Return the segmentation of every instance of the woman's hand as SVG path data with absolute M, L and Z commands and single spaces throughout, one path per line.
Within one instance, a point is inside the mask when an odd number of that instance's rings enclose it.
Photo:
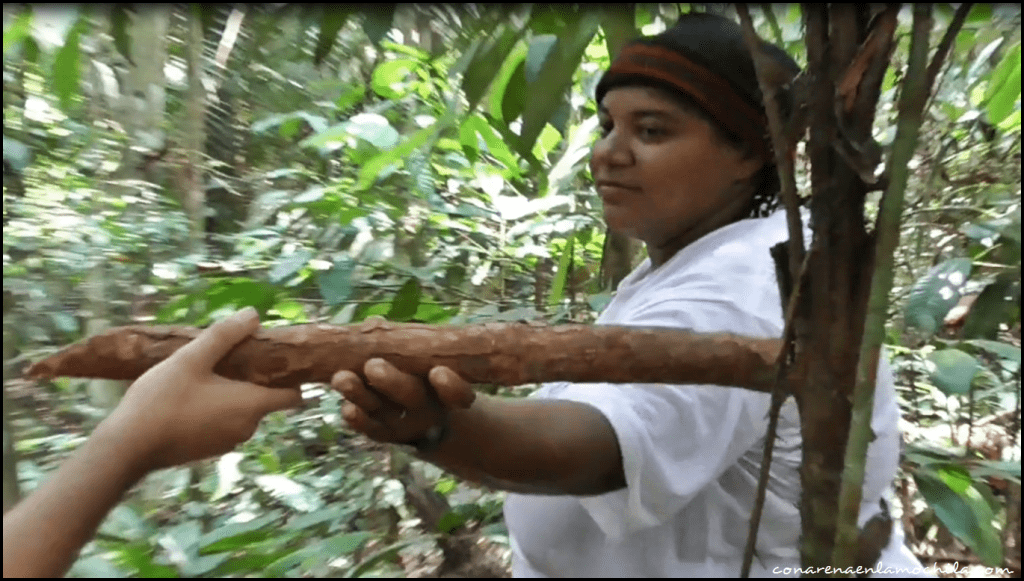
M 241 381 L 229 380 L 215 374 L 212 369 L 233 347 L 259 329 L 258 314 L 250 307 L 212 325 L 193 340 L 134 382 L 117 408 L 96 430 L 98 436 L 112 439 L 129 456 L 125 461 L 135 463 L 144 471 L 159 469 L 224 454 L 251 437 L 261 419 L 270 412 L 299 406 L 303 400 L 298 388 L 269 388 Z
M 364 366 L 365 382 L 352 371 L 340 371 L 332 378 L 332 387 L 341 393 L 346 400 L 341 412 L 349 426 L 377 441 L 396 443 L 408 443 L 421 439 L 433 428 L 446 425 L 449 410 L 470 408 L 476 395 L 469 383 L 447 367 L 434 367 L 428 375 L 429 384 L 418 377 L 403 372 L 383 359 L 368 360 Z

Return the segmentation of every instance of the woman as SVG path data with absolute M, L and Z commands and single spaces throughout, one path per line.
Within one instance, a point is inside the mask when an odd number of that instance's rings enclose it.
M 423 458 L 469 479 L 512 492 L 505 507 L 517 576 L 737 576 L 754 498 L 769 405 L 767 394 L 709 386 L 547 384 L 525 402 L 473 394 L 470 386 L 447 368 L 434 368 L 427 384 L 379 359 L 369 361 L 363 371 L 370 387 L 352 372 L 339 372 L 332 383 L 347 400 L 342 413 L 351 427 L 379 441 L 414 444 Z M 755 73 L 738 25 L 724 18 L 691 13 L 665 33 L 628 44 L 596 87 L 602 131 L 589 163 L 609 228 L 644 241 L 649 258 L 624 280 L 597 324 L 680 327 L 700 332 L 727 332 L 756 337 L 779 337 L 783 331 L 780 301 L 769 248 L 787 238 L 783 212 L 775 212 L 777 185 Z M 798 565 L 800 435 L 795 405 L 783 408 L 753 575 L 776 575 Z M 895 475 L 898 459 L 898 415 L 891 376 L 883 365 L 873 424 L 877 437 L 870 448 L 860 523 L 877 513 Z M 918 565 L 902 546 L 902 534 L 897 526 L 880 562 L 893 567 Z M 763 47 L 782 72 L 795 74 L 799 67 L 775 46 Z

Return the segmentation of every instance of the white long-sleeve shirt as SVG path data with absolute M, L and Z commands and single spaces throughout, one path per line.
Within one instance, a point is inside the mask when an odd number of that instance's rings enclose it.
M 590 403 L 606 416 L 619 440 L 627 486 L 614 492 L 592 497 L 509 495 L 504 509 L 513 551 L 513 574 L 518 577 L 738 577 L 755 495 L 771 396 L 743 389 L 696 385 L 682 386 L 555 383 L 545 385 L 532 396 Z M 771 246 L 788 238 L 784 211 L 766 218 L 744 220 L 718 230 L 689 245 L 656 270 L 647 260 L 621 283 L 615 296 L 598 320 L 598 324 L 675 327 L 701 332 L 727 332 L 753 337 L 780 337 L 784 327 Z M 799 566 L 800 424 L 795 403 L 790 398 L 781 413 L 752 576 L 771 576 Z M 879 498 L 889 495 L 899 460 L 898 410 L 891 373 L 884 361 L 880 368 L 872 425 L 877 437 L 870 446 L 860 517 L 861 524 L 879 511 Z M 894 567 L 921 567 L 905 547 L 897 518 L 890 544 L 883 553 L 881 563 Z

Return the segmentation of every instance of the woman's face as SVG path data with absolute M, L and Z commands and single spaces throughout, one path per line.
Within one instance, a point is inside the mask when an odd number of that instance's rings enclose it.
M 750 178 L 765 162 L 753 155 L 748 156 L 722 141 L 708 122 L 685 109 L 673 99 L 654 88 L 636 86 L 611 89 L 598 107 L 602 136 L 594 146 L 590 166 L 597 190 L 604 202 L 604 215 L 609 228 L 646 242 L 649 250 L 666 249 L 670 254 L 701 236 L 738 218 L 746 207 L 752 192 L 749 186 Z

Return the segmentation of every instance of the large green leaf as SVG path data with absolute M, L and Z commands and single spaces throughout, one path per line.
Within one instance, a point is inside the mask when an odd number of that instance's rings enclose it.
M 73 25 L 70 30 L 63 45 L 57 52 L 54 59 L 52 74 L 52 81 L 54 89 L 60 100 L 63 109 L 68 110 L 74 96 L 78 90 L 80 78 L 80 29 L 78 25 Z
M 329 270 L 318 275 L 318 285 L 322 296 L 329 306 L 335 306 L 345 301 L 351 294 L 353 288 L 351 278 L 355 263 L 348 259 L 342 259 L 335 262 Z
M 279 284 L 289 277 L 293 275 L 306 265 L 313 256 L 312 252 L 305 249 L 301 249 L 287 256 L 282 257 L 271 270 L 269 274 L 269 280 L 275 284 Z
M 363 25 L 363 30 L 372 43 L 376 45 L 380 43 L 383 38 L 392 27 L 395 10 L 397 5 L 393 3 L 376 3 L 365 5 L 365 11 Z
M 3 36 L 4 55 L 6 56 L 10 50 L 18 46 L 31 34 L 32 28 L 32 13 L 31 9 L 25 8 L 18 16 L 14 18 L 10 26 L 5 29 Z
M 386 316 L 388 320 L 401 322 L 408 321 L 413 318 L 419 307 L 422 294 L 422 290 L 419 281 L 415 278 L 410 278 L 399 290 L 396 294 L 391 304 L 391 307 Z
M 527 93 L 519 142 L 517 146 L 520 154 L 526 155 L 532 151 L 535 141 L 544 127 L 563 103 L 567 90 L 571 85 L 586 48 L 597 32 L 601 15 L 596 11 L 587 11 L 583 14 L 565 14 L 568 23 L 558 36 L 555 46 L 546 55 L 533 83 L 529 82 L 530 74 L 527 70 Z M 535 58 L 539 59 L 542 51 L 538 51 Z
M 504 89 L 501 95 L 500 107 L 497 112 L 499 117 L 507 124 L 519 117 L 525 107 L 526 95 L 525 59 L 520 58 L 504 86 Z
M 1002 342 L 982 339 L 966 341 L 969 344 L 994 354 L 1003 359 L 1015 362 L 1021 364 L 1021 347 Z
M 462 87 L 469 105 L 469 110 L 473 110 L 489 86 L 502 76 L 502 66 L 516 46 L 524 31 L 523 26 L 507 25 L 492 37 L 491 41 L 483 44 L 477 52 L 468 67 L 463 78 Z
M 951 308 L 959 301 L 963 286 L 971 272 L 971 260 L 967 258 L 956 258 L 944 262 L 933 268 L 912 286 L 906 309 L 906 324 L 921 330 L 930 335 L 938 330 L 942 321 Z
M 124 4 L 112 4 L 110 10 L 110 15 L 111 33 L 114 43 L 115 48 L 130 64 L 135 65 L 131 55 L 131 40 L 129 35 L 130 17 L 131 6 Z
M 1001 324 L 1012 324 L 1020 318 L 1020 277 L 1019 270 L 1015 276 L 1001 276 L 984 288 L 973 304 L 965 320 L 962 331 L 964 336 L 968 338 L 977 338 L 996 339 Z
M 234 523 L 218 527 L 201 537 L 197 544 L 201 554 L 208 554 L 236 550 L 241 547 L 262 541 L 275 533 L 277 520 L 281 517 L 279 513 L 274 512 L 243 523 Z
M 972 486 L 962 495 L 956 493 L 940 479 L 928 473 L 917 473 L 914 477 L 920 491 L 945 527 L 955 536 L 975 551 L 990 566 L 1001 564 L 1002 550 L 998 534 L 992 524 L 992 513 L 978 492 Z
M 928 357 L 931 366 L 931 378 L 933 383 L 945 393 L 949 395 L 958 394 L 965 394 L 969 392 L 973 379 L 981 368 L 980 363 L 972 356 L 957 349 L 946 349 L 933 352 Z
M 992 124 L 999 124 L 1013 111 L 1015 103 L 1019 100 L 1021 93 L 1021 47 L 1019 43 L 1008 51 L 1000 64 L 993 72 L 989 87 L 986 93 L 986 104 L 989 120 Z
M 545 64 L 551 56 L 558 42 L 558 36 L 551 34 L 546 35 L 538 35 L 531 40 L 526 58 L 526 65 L 525 70 L 526 80 L 529 85 L 533 85 L 537 82 Z
M 345 23 L 351 13 L 351 8 L 343 6 L 324 3 L 319 35 L 314 53 L 314 62 L 318 67 L 330 52 L 337 40 L 338 33 Z
M 374 71 L 371 80 L 371 86 L 376 93 L 382 97 L 389 99 L 399 99 L 405 94 L 393 88 L 405 80 L 410 73 L 420 67 L 421 63 L 415 59 L 407 58 L 403 59 L 397 59 L 381 63 Z

